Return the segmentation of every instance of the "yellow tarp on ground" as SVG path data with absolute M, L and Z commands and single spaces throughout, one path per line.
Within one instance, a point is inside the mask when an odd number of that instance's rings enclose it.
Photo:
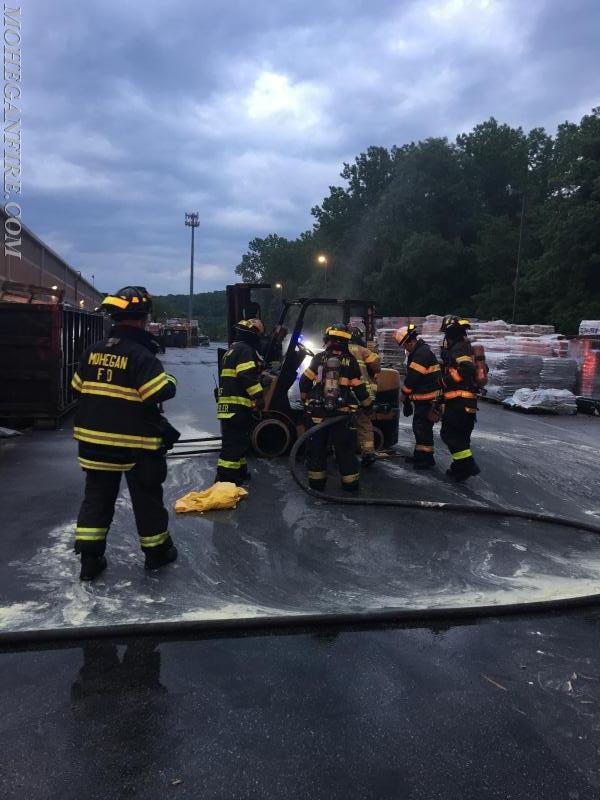
M 248 491 L 231 482 L 217 482 L 209 488 L 199 492 L 190 492 L 177 500 L 175 503 L 175 510 L 178 513 L 195 512 L 204 512 L 210 510 L 236 508 L 239 500 L 248 495 Z

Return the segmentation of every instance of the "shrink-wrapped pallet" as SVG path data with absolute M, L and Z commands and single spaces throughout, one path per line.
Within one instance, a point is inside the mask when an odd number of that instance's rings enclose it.
M 576 387 L 577 375 L 577 363 L 574 359 L 557 357 L 544 357 L 542 360 L 542 366 L 539 385 L 539 389 L 557 389 L 574 391 Z
M 535 355 L 488 351 L 485 356 L 489 368 L 488 381 L 486 388 L 486 397 L 497 400 L 503 400 L 512 395 L 520 388 L 529 388 L 533 389 L 538 388 L 542 366 L 542 357 Z
M 505 399 L 504 405 L 527 411 L 544 411 L 564 415 L 574 414 L 577 412 L 576 397 L 572 392 L 562 389 L 539 389 L 537 390 L 525 388 L 517 390 L 510 398 Z
M 376 349 L 380 357 L 382 367 L 389 367 L 397 369 L 401 372 L 405 372 L 405 365 L 406 355 L 404 350 L 399 347 L 394 337 L 395 331 L 398 329 L 394 328 L 381 328 L 376 331 Z

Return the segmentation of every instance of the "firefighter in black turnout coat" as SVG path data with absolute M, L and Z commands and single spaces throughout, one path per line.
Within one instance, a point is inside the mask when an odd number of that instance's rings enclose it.
M 79 441 L 79 462 L 86 475 L 85 494 L 77 521 L 75 551 L 81 555 L 81 580 L 92 580 L 106 567 L 105 548 L 123 472 L 127 481 L 146 568 L 154 569 L 176 560 L 177 552 L 168 530 L 168 514 L 164 506 L 162 486 L 167 474 L 165 453 L 180 436 L 160 413 L 158 404 L 173 397 L 176 392 L 176 379 L 165 372 L 156 355 L 155 341 L 144 329 L 153 303 L 144 287 L 125 287 L 112 296 L 105 297 L 100 308 L 110 315 L 114 324 L 107 338 L 84 351 L 71 385 L 81 396 L 75 415 L 74 436 Z
M 395 338 L 399 346 L 408 353 L 406 378 L 402 390 L 404 416 L 410 416 L 414 413 L 412 426 L 415 439 L 414 453 L 406 459 L 417 469 L 428 469 L 435 466 L 433 429 L 436 407 L 439 401 L 441 372 L 439 363 L 427 343 L 418 337 L 415 323 L 410 323 L 395 332 Z
M 253 413 L 260 413 L 264 407 L 264 399 L 263 388 L 260 382 L 260 369 L 261 359 L 258 353 L 264 328 L 262 322 L 258 319 L 240 320 L 236 327 L 236 340 L 223 356 L 219 380 L 217 416 L 221 423 L 222 444 L 217 466 L 216 480 L 232 482 L 241 485 L 248 477 L 246 454 L 250 446 L 250 438 L 254 422 Z
M 353 416 L 359 405 L 369 413 L 372 409 L 372 400 L 356 359 L 349 351 L 348 346 L 351 340 L 351 332 L 345 324 L 333 324 L 325 332 L 324 338 L 326 349 L 313 357 L 309 366 L 300 378 L 299 387 L 311 424 L 315 425 L 332 416 L 346 415 L 346 420 L 317 433 L 309 440 L 308 457 L 308 479 L 311 488 L 321 491 L 325 488 L 327 477 L 327 456 L 330 444 L 333 445 L 343 488 L 348 491 L 359 490 L 359 472 L 356 433 Z
M 445 335 L 442 351 L 444 412 L 441 429 L 441 437 L 452 455 L 452 464 L 447 474 L 459 482 L 481 473 L 471 451 L 471 435 L 476 421 L 477 399 L 476 367 L 473 349 L 467 337 L 470 326 L 469 320 L 447 314 L 442 321 L 441 330 Z

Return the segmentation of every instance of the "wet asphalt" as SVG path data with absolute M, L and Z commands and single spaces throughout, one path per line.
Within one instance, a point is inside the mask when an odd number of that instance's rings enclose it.
M 425 625 L 318 626 L 269 632 L 203 633 L 174 639 L 122 638 L 60 646 L 3 647 L 0 653 L 0 797 L 5 798 L 383 798 L 600 798 L 600 728 L 599 607 L 582 609 Z M 0 566 L 0 630 L 222 616 L 238 617 L 400 606 L 409 607 L 564 596 L 600 585 L 600 549 L 596 537 L 568 529 L 387 509 L 342 509 L 313 501 L 294 487 L 282 462 L 253 462 L 250 495 L 237 510 L 171 520 L 181 557 L 176 567 L 150 577 L 142 572 L 126 494 L 120 499 L 109 545 L 109 568 L 100 586 L 81 588 L 69 546 L 82 485 L 68 418 L 58 432 L 29 432 L 0 446 L 6 558 Z M 483 476 L 457 488 L 442 475 L 448 458 L 440 445 L 435 474 L 417 477 L 398 459 L 376 465 L 363 476 L 362 494 L 505 504 L 596 520 L 600 514 L 598 483 L 600 423 L 597 419 L 529 416 L 483 404 L 473 443 Z M 179 378 L 179 394 L 168 413 L 184 435 L 217 432 L 210 392 L 215 350 L 168 351 L 164 365 Z M 165 494 L 169 504 L 190 488 L 203 488 L 213 480 L 215 455 L 193 460 L 172 460 Z M 401 446 L 409 448 L 409 420 L 401 420 Z

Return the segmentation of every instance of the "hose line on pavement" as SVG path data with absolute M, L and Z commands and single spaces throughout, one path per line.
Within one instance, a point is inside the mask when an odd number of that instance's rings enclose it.
M 80 642 L 106 638 L 119 640 L 142 636 L 147 637 L 181 638 L 196 635 L 243 635 L 253 631 L 256 635 L 288 630 L 302 633 L 304 629 L 346 626 L 371 626 L 375 624 L 421 624 L 433 621 L 449 621 L 457 623 L 463 620 L 512 615 L 543 613 L 588 606 L 599 606 L 600 593 L 586 595 L 500 604 L 423 608 L 373 608 L 352 611 L 298 614 L 294 612 L 241 618 L 222 618 L 176 619 L 153 622 L 145 622 L 30 630 L 0 631 L 0 647 L 10 651 L 41 646 L 74 646 Z M 400 500 L 396 498 L 374 498 L 342 497 L 313 490 L 305 483 L 296 460 L 300 448 L 316 432 L 347 419 L 339 416 L 327 420 L 308 430 L 295 442 L 289 457 L 289 466 L 293 477 L 302 490 L 318 499 L 337 504 L 360 506 L 381 506 L 515 518 L 573 528 L 600 535 L 600 526 L 562 516 L 535 512 L 509 507 L 495 507 L 424 500 Z
M 530 521 L 558 525 L 583 530 L 600 535 L 600 525 L 595 525 L 589 522 L 547 513 L 543 513 L 510 507 L 496 507 L 463 503 L 451 503 L 432 500 L 403 500 L 396 498 L 365 498 L 334 495 L 312 489 L 305 481 L 297 461 L 297 455 L 303 444 L 319 431 L 346 420 L 347 416 L 337 416 L 326 420 L 308 430 L 298 438 L 290 453 L 289 466 L 292 476 L 301 489 L 316 498 L 338 504 L 360 506 L 374 506 L 399 507 L 409 509 L 419 509 L 483 515 L 488 516 L 518 518 Z

